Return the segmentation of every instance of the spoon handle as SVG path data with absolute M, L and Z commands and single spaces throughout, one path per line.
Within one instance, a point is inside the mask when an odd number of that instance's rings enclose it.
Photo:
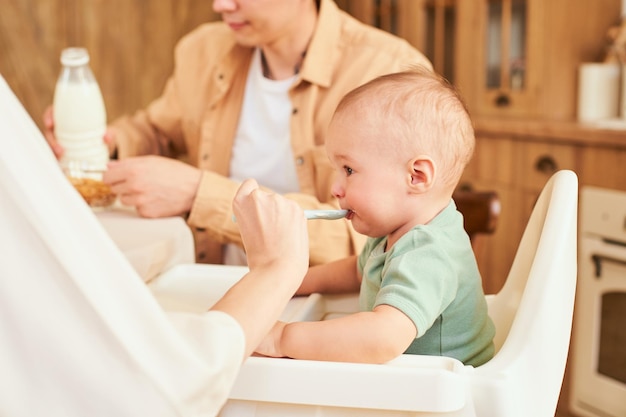
M 334 220 L 343 218 L 347 215 L 348 211 L 346 210 L 304 210 L 305 216 L 308 219 L 321 219 Z

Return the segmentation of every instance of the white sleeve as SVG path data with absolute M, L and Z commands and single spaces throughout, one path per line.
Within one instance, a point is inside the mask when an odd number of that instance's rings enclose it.
M 122 417 L 127 416 L 215 416 L 226 398 L 243 359 L 245 341 L 242 329 L 232 317 L 220 312 L 197 314 L 166 314 L 138 275 L 108 236 L 89 208 L 64 177 L 40 132 L 0 76 L 0 305 L 0 416 Z

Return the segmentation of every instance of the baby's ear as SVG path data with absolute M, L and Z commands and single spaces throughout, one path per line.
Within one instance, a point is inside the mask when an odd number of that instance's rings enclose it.
M 424 193 L 431 189 L 434 183 L 435 173 L 436 168 L 434 161 L 429 156 L 421 155 L 408 162 L 408 175 L 409 183 L 408 185 L 411 192 L 418 193 Z

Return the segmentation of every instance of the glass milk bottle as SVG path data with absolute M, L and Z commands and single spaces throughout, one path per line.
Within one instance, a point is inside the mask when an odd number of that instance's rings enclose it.
M 53 104 L 54 127 L 56 139 L 65 150 L 60 163 L 67 166 L 72 160 L 83 166 L 103 168 L 109 159 L 109 153 L 108 148 L 103 139 L 106 128 L 106 113 L 103 98 L 98 84 L 89 65 L 89 54 L 85 48 L 67 48 L 62 51 L 61 58 L 62 68 L 55 89 Z

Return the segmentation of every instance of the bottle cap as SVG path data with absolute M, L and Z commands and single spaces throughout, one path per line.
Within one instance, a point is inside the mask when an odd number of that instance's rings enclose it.
M 61 63 L 66 66 L 78 66 L 87 64 L 89 61 L 89 56 L 88 52 L 86 48 L 73 47 L 63 49 L 61 55 Z

